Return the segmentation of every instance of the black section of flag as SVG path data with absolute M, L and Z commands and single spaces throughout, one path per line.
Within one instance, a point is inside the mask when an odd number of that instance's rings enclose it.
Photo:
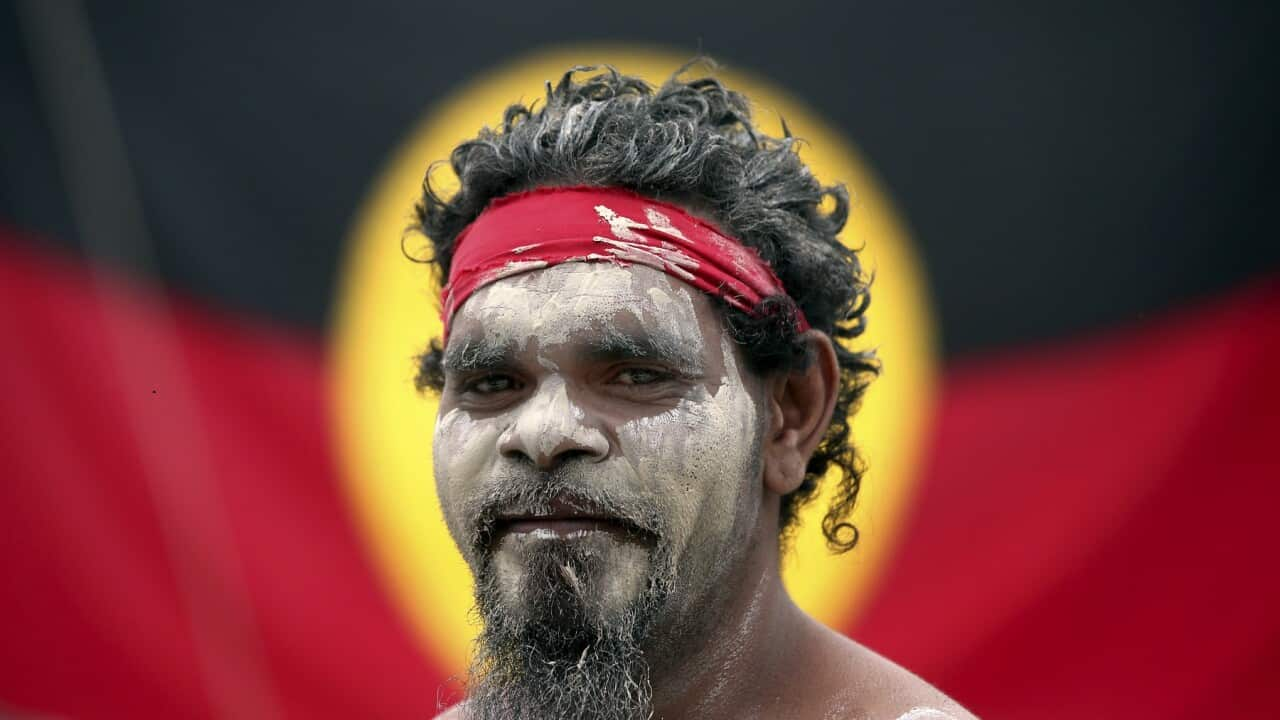
M 1132 319 L 1172 302 L 1208 295 L 1277 265 L 1280 255 L 1268 207 L 1277 187 L 1270 173 L 1279 103 L 1265 48 L 1277 25 L 1269 7 L 1151 3 L 1054 9 L 991 1 L 959 7 L 807 3 L 715 10 L 662 0 L 637 6 L 604 4 L 585 12 L 560 2 L 461 4 L 270 4 L 247 11 L 198 3 L 89 4 L 93 28 L 167 282 L 214 303 L 315 328 L 324 327 L 350 216 L 390 151 L 429 106 L 479 72 L 537 47 L 584 41 L 645 42 L 694 49 L 699 41 L 710 54 L 789 88 L 859 143 L 909 220 L 926 260 L 949 354 L 1036 340 Z M 63 185 L 39 107 L 21 29 L 11 8 L 0 9 L 0 219 L 52 237 L 72 238 Z

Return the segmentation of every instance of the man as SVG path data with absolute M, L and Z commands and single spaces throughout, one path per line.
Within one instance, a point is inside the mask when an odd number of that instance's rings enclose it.
M 848 551 L 858 536 L 849 520 L 862 474 L 846 421 L 878 367 L 873 355 L 832 341 L 861 335 L 869 295 L 857 258 L 836 240 L 849 206 L 843 187 L 822 187 L 799 160 L 792 139 L 764 137 L 751 123 L 746 100 L 711 78 L 682 81 L 680 72 L 659 89 L 610 69 L 580 81 L 576 67 L 548 92 L 544 108 L 510 107 L 499 130 L 486 129 L 451 154 L 461 188 L 446 200 L 426 181 L 417 214 L 442 280 L 445 335 L 422 356 L 418 385 L 441 393 L 434 445 L 436 486 L 449 529 L 476 578 L 476 609 L 484 624 L 473 655 L 467 699 L 446 718 L 939 718 L 972 716 L 915 676 L 808 617 L 792 603 L 780 579 L 779 562 L 797 513 L 832 464 L 839 470 L 838 489 L 821 527 L 834 551 Z

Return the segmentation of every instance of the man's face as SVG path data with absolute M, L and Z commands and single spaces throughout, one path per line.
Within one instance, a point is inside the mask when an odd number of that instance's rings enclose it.
M 586 653 L 592 638 L 616 628 L 640 635 L 696 626 L 717 609 L 727 575 L 739 565 L 754 535 L 761 503 L 759 449 L 761 384 L 746 368 L 705 295 L 653 268 L 595 262 L 563 264 L 502 279 L 473 294 L 454 316 L 445 359 L 445 382 L 434 441 L 434 476 L 447 524 L 477 579 L 479 609 L 487 625 L 500 624 L 519 635 L 521 628 L 538 628 L 524 643 L 552 635 L 550 655 Z

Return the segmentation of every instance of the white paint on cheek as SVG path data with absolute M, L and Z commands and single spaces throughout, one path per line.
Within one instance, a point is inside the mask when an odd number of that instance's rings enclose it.
M 495 447 L 505 420 L 500 417 L 477 420 L 468 412 L 455 407 L 438 418 L 433 439 L 433 470 L 440 502 L 448 526 L 455 539 L 462 537 L 465 519 L 458 516 L 458 499 L 474 495 L 489 473 L 490 464 L 496 459 Z M 468 549 L 460 545 L 460 549 L 466 554 Z
M 723 336 L 721 340 L 721 350 L 724 358 L 725 374 L 722 380 L 722 386 L 715 396 L 719 401 L 724 395 L 723 411 L 722 416 L 727 424 L 735 425 L 738 431 L 746 436 L 754 431 L 756 418 L 755 404 L 742 381 L 740 372 L 736 364 L 735 348 L 728 336 Z M 750 451 L 749 447 L 743 449 Z
M 447 453 L 435 452 L 434 456 L 436 465 L 445 464 L 448 477 L 455 478 L 471 477 L 480 472 L 487 458 L 477 441 L 483 433 L 479 432 L 481 424 L 474 421 L 469 413 L 455 407 L 437 420 L 435 435 L 437 448 Z
M 627 421 L 620 429 L 629 442 L 625 449 L 639 462 L 642 470 L 651 465 L 669 448 L 670 440 L 667 436 L 690 412 L 691 403 L 683 399 L 676 407 L 659 414 Z
M 715 395 L 706 403 L 704 412 L 709 432 L 713 433 L 722 440 L 715 446 L 725 467 L 744 473 L 752 464 L 751 452 L 755 449 L 752 442 L 756 424 L 756 410 L 754 402 L 742 381 L 736 362 L 733 343 L 728 336 L 723 336 L 720 343 L 724 366 L 724 374 Z
M 670 513 L 673 535 L 693 553 L 706 553 L 695 561 L 695 572 L 710 572 L 749 496 L 747 472 L 753 467 L 753 435 L 756 429 L 756 407 L 738 372 L 731 340 L 723 336 L 721 344 L 725 372 L 713 396 L 706 390 L 680 401 L 676 407 L 659 414 L 627 421 L 619 427 L 618 436 L 623 454 L 631 459 L 644 486 L 661 496 Z

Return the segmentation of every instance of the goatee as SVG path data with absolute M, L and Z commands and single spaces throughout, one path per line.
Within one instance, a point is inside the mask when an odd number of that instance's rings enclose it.
M 595 598 L 601 557 L 579 543 L 551 540 L 531 544 L 524 557 L 526 573 L 519 608 L 509 606 L 488 563 L 477 574 L 476 607 L 484 624 L 470 669 L 468 700 L 464 716 L 475 720 L 556 719 L 637 720 L 653 717 L 649 666 L 641 647 L 669 589 L 660 549 L 654 548 L 647 589 L 622 612 L 606 613 Z

